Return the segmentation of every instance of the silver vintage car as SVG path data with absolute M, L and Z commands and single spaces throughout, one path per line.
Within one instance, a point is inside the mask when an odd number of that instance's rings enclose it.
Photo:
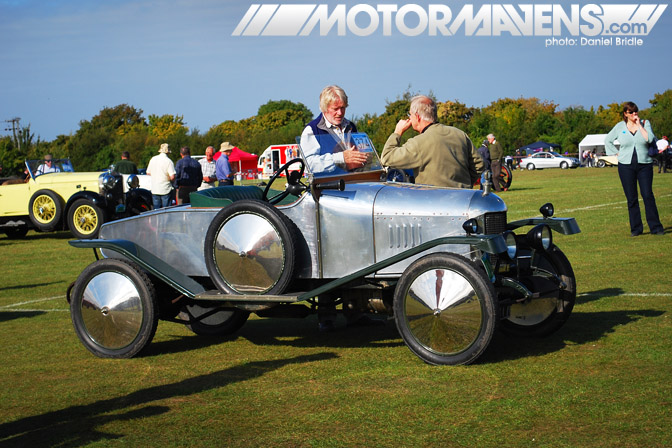
M 552 240 L 553 231 L 571 235 L 581 231 L 573 218 L 554 218 L 552 204 L 541 206 L 542 216 L 508 223 L 506 205 L 486 183 L 483 190 L 465 190 L 386 181 L 386 174 L 366 133 L 347 135 L 348 145 L 368 154 L 368 162 L 355 168 L 339 165 L 333 155 L 341 149 L 332 141 L 319 141 L 319 148 L 301 148 L 301 157 L 290 161 L 274 174 L 265 188 L 256 186 L 219 187 L 192 193 L 190 205 L 170 207 L 103 225 L 99 239 L 70 241 L 74 247 L 92 248 L 103 256 L 85 269 L 67 292 L 75 331 L 85 347 L 99 357 L 126 358 L 136 355 L 152 341 L 159 319 L 185 324 L 197 334 L 224 335 L 237 331 L 253 312 L 262 317 L 305 317 L 336 305 L 338 312 L 373 313 L 393 317 L 401 337 L 413 353 L 427 363 L 441 365 L 472 364 L 485 351 L 498 329 L 519 335 L 542 336 L 558 330 L 570 316 L 576 298 L 576 281 L 570 262 Z M 282 172 L 288 182 L 282 192 L 270 188 Z

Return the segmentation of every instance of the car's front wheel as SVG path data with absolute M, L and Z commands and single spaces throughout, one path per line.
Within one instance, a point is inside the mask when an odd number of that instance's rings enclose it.
M 49 190 L 38 190 L 32 197 L 29 204 L 29 216 L 34 225 L 41 231 L 51 231 L 55 229 L 60 220 L 62 212 L 62 206 L 60 197 L 55 193 Z
M 564 161 L 560 163 L 560 168 L 563 169 L 568 169 L 569 167 L 568 163 Z
M 76 238 L 83 239 L 88 239 L 95 238 L 98 234 L 100 228 L 105 221 L 104 211 L 102 210 L 91 201 L 87 199 L 79 199 L 72 204 L 68 211 L 68 226 L 71 232 Z
M 458 255 L 445 253 L 435 253 L 416 260 L 404 272 L 395 290 L 394 299 L 394 314 L 398 330 L 409 349 L 426 363 L 437 365 L 456 365 L 473 363 L 486 349 L 492 338 L 497 325 L 497 308 L 495 304 L 495 292 L 492 285 L 482 272 L 468 260 Z
M 501 322 L 502 331 L 520 336 L 543 336 L 553 333 L 563 326 L 571 314 L 576 298 L 576 280 L 571 264 L 565 255 L 556 245 L 547 251 L 522 250 L 520 255 L 524 258 L 529 260 L 529 266 L 521 266 L 521 280 L 532 292 L 541 293 L 540 297 L 527 301 L 518 302 L 510 306 L 507 313 L 508 317 Z
M 70 296 L 70 311 L 75 332 L 85 347 L 97 356 L 104 358 L 130 358 L 136 355 L 150 343 L 156 331 L 158 319 L 155 291 L 151 280 L 135 264 L 117 259 L 108 258 L 96 261 L 83 270 L 75 283 Z
M 606 166 L 606 162 L 603 160 L 598 160 L 597 163 L 597 167 L 600 168 L 604 168 Z

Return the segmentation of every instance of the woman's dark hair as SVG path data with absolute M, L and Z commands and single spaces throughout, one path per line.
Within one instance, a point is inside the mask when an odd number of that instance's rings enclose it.
M 633 102 L 626 102 L 625 104 L 624 102 L 622 113 L 623 117 L 623 121 L 627 122 L 627 118 L 625 116 L 626 113 L 638 112 L 638 106 Z

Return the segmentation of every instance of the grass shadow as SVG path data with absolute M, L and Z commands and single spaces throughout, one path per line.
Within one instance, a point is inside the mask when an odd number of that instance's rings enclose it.
M 348 327 L 342 322 L 341 318 L 337 319 L 335 331 L 324 333 L 319 332 L 317 316 L 311 316 L 304 319 L 283 319 L 277 318 L 261 319 L 250 321 L 237 334 L 256 345 L 271 346 L 282 346 L 304 348 L 370 348 L 374 347 L 379 348 L 394 347 L 403 345 L 395 324 L 393 320 L 385 320 L 383 325 Z
M 541 356 L 561 350 L 570 345 L 581 345 L 596 342 L 608 334 L 613 332 L 615 328 L 632 323 L 644 318 L 658 317 L 666 312 L 658 310 L 624 310 L 620 311 L 592 312 L 586 313 L 573 313 L 566 324 L 558 331 L 546 337 L 534 338 L 512 336 L 500 331 L 496 334 L 484 355 L 480 358 L 479 363 L 495 363 L 507 360 L 513 360 L 533 356 Z
M 0 446 L 49 447 L 53 446 L 74 447 L 123 438 L 125 434 L 114 434 L 102 431 L 99 427 L 115 421 L 131 420 L 159 415 L 174 411 L 170 406 L 152 404 L 153 402 L 194 395 L 211 390 L 225 387 L 231 384 L 259 377 L 288 365 L 323 361 L 336 358 L 336 354 L 328 352 L 276 360 L 250 362 L 215 372 L 186 379 L 175 383 L 145 388 L 119 397 L 101 400 L 84 405 L 71 406 L 63 409 L 20 419 L 12 422 L 0 424 Z
M 60 282 L 47 282 L 43 283 L 38 283 L 32 284 L 20 285 L 5 287 L 0 288 L 0 292 L 1 291 L 18 290 L 16 289 L 23 290 L 29 288 L 45 286 L 57 284 L 60 284 Z
M 613 297 L 621 295 L 625 292 L 622 288 L 618 287 L 612 288 L 605 288 L 598 290 L 587 292 L 582 293 L 577 296 L 576 303 L 588 303 L 594 301 L 599 300 L 605 297 Z
M 383 325 L 357 327 L 349 328 L 344 325 L 337 327 L 335 332 L 322 333 L 318 331 L 317 317 L 311 316 L 304 319 L 273 318 L 251 319 L 240 330 L 233 334 L 222 336 L 207 336 L 203 335 L 177 336 L 173 339 L 157 342 L 152 342 L 139 356 L 150 357 L 196 350 L 213 345 L 231 342 L 241 338 L 245 339 L 256 345 L 307 348 L 366 348 L 377 347 L 382 348 L 399 346 L 403 344 L 393 321 L 388 321 Z
M 14 311 L 0 311 L 0 322 L 4 322 L 22 318 L 36 317 L 47 313 L 44 311 L 23 311 L 18 309 Z

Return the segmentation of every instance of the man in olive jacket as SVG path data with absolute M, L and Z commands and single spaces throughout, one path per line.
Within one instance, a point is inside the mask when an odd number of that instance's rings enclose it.
M 381 155 L 381 161 L 383 165 L 401 169 L 413 169 L 418 184 L 471 189 L 483 168 L 483 162 L 468 136 L 457 128 L 437 123 L 436 104 L 431 98 L 420 94 L 411 100 L 409 118 L 398 122 L 395 129 L 386 142 Z M 401 135 L 411 127 L 420 134 L 408 140 L 404 145 L 400 146 Z
M 492 176 L 494 187 L 497 192 L 503 190 L 499 182 L 501 170 L 501 162 L 503 155 L 503 150 L 500 143 L 495 138 L 494 134 L 488 134 L 486 138 L 490 143 L 489 147 L 491 159 L 491 166 Z

